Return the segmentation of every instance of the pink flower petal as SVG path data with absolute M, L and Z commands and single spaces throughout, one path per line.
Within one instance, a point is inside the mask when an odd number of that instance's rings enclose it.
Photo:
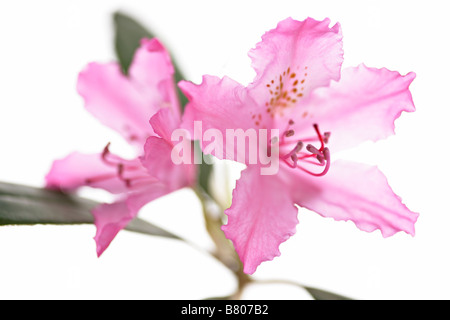
M 127 77 L 122 74 L 118 65 L 114 63 L 106 64 L 91 63 L 79 76 L 77 89 L 85 100 L 86 108 L 103 123 L 122 134 L 128 141 L 136 144 L 148 153 L 142 158 L 148 169 L 143 166 L 140 158 L 125 160 L 109 152 L 108 146 L 101 154 L 90 155 L 74 153 L 64 159 L 55 161 L 46 178 L 47 186 L 54 189 L 74 190 L 82 186 L 101 188 L 119 195 L 119 200 L 111 204 L 101 204 L 93 210 L 97 232 L 95 238 L 97 245 L 97 255 L 101 255 L 120 230 L 124 228 L 137 214 L 142 207 L 151 201 L 177 189 L 192 184 L 195 179 L 195 165 L 175 166 L 171 160 L 172 143 L 170 139 L 172 131 L 179 127 L 181 115 L 173 78 L 174 70 L 167 52 L 157 39 L 148 40 L 144 39 L 136 53 Z M 142 148 L 150 135 L 146 148 Z M 150 170 L 154 175 L 149 175 Z
M 297 215 L 297 209 L 294 205 L 291 196 L 277 176 L 261 176 L 258 166 L 251 166 L 244 170 L 233 192 L 233 201 L 231 207 L 224 212 L 228 215 L 228 224 L 222 228 L 227 238 L 231 240 L 244 266 L 244 272 L 250 274 L 254 273 L 258 265 L 264 261 L 272 260 L 275 256 L 280 256 L 279 245 L 295 233 L 295 229 L 298 222 Z
M 299 133 L 306 128 L 312 130 L 312 124 L 317 123 L 323 131 L 330 131 L 331 135 L 329 140 L 331 152 L 355 146 L 360 143 L 370 139 L 374 141 L 384 138 L 394 133 L 394 122 L 403 111 L 411 112 L 415 110 L 410 91 L 409 86 L 415 77 L 415 73 L 409 73 L 403 77 L 397 72 L 382 69 L 368 68 L 361 64 L 358 68 L 344 68 L 340 82 L 334 82 L 327 88 L 320 88 L 313 92 L 310 98 L 305 106 L 294 108 L 290 117 L 301 120 L 296 122 L 295 130 Z M 307 114 L 305 118 L 301 116 Z
M 289 170 L 285 179 L 287 183 L 285 188 L 290 188 L 293 197 L 298 205 L 314 211 L 325 217 L 331 217 L 337 220 L 352 220 L 359 229 L 369 232 L 379 229 L 384 237 L 391 236 L 399 231 L 403 231 L 414 236 L 414 224 L 417 219 L 418 214 L 409 210 L 401 201 L 400 197 L 395 194 L 390 187 L 385 176 L 377 167 L 340 160 L 332 163 L 329 171 L 325 176 L 315 177 L 302 173 L 294 175 L 292 170 Z
M 119 232 L 127 226 L 129 222 L 136 217 L 140 209 L 148 203 L 156 199 L 169 193 L 170 191 L 166 185 L 160 182 L 156 181 L 144 185 L 140 188 L 127 194 L 125 199 L 111 204 L 103 204 L 95 208 L 93 212 L 95 223 L 97 230 L 96 234 L 94 238 L 97 244 L 97 255 L 100 256 Z
M 221 79 L 211 76 L 204 76 L 201 85 L 196 85 L 183 81 L 179 85 L 190 101 L 183 118 L 183 126 L 194 135 L 193 122 L 202 120 L 202 130 L 201 135 L 210 128 L 218 129 L 225 138 L 227 129 L 240 130 L 267 128 L 286 128 L 287 120 L 280 124 L 274 124 L 275 113 L 282 109 L 283 100 L 289 99 L 288 104 L 296 103 L 296 95 L 302 95 L 302 99 L 306 98 L 310 91 L 320 86 L 328 85 L 332 79 L 339 79 L 342 60 L 342 37 L 339 24 L 329 28 L 329 19 L 320 22 L 312 19 L 307 19 L 303 22 L 287 19 L 278 24 L 277 28 L 268 32 L 262 37 L 262 41 L 250 53 L 257 75 L 253 83 L 247 88 L 227 77 Z M 231 152 L 224 152 L 233 149 L 226 145 L 222 154 L 213 154 L 220 159 L 226 158 L 232 160 L 248 158 L 235 150 Z M 201 147 L 204 151 L 205 144 Z
M 183 116 L 183 122 L 182 127 L 187 129 L 194 135 L 193 121 L 197 120 L 202 121 L 203 131 L 212 128 L 220 130 L 225 137 L 226 129 L 245 129 L 253 127 L 252 113 L 258 106 L 248 100 L 247 94 L 245 88 L 237 82 L 227 77 L 221 79 L 214 76 L 204 75 L 200 86 L 186 81 L 181 81 L 178 85 L 189 100 L 189 107 L 187 107 Z
M 114 63 L 106 64 L 91 63 L 79 74 L 77 89 L 79 93 L 85 100 L 85 106 L 88 111 L 97 118 L 105 125 L 117 131 L 126 139 L 130 142 L 140 143 L 153 133 L 151 128 L 148 124 L 148 120 L 156 111 L 149 104 L 145 96 L 128 78 L 123 75 L 118 64 Z
M 174 143 L 171 139 L 173 131 L 179 128 L 181 118 L 169 108 L 163 108 L 149 120 L 155 132 L 159 137 L 153 136 L 148 138 L 144 146 L 144 155 L 140 158 L 143 165 L 151 175 L 157 178 L 167 184 L 171 190 L 185 187 L 193 184 L 196 177 L 196 167 L 192 158 L 190 164 L 175 164 L 172 158 L 172 151 L 174 147 Z M 192 148 L 191 140 L 186 140 L 186 148 Z
M 173 191 L 168 185 L 163 182 L 159 181 L 153 181 L 155 182 L 145 184 L 139 189 L 135 191 L 128 194 L 126 200 L 128 207 L 132 213 L 136 213 L 143 207 L 150 202 L 168 194 Z
M 75 152 L 62 159 L 54 161 L 50 170 L 46 177 L 46 184 L 48 188 L 55 189 L 60 189 L 69 191 L 74 190 L 82 186 L 87 186 L 104 189 L 114 193 L 126 192 L 127 188 L 123 181 L 118 178 L 117 167 L 108 164 L 102 160 L 102 154 L 84 154 Z
M 283 91 L 291 93 L 290 85 L 296 81 L 302 85 L 299 90 L 305 98 L 312 89 L 322 86 L 327 86 L 331 80 L 338 80 L 340 76 L 340 69 L 343 61 L 342 36 L 339 23 L 329 28 L 330 20 L 317 21 L 310 18 L 303 21 L 298 21 L 288 18 L 278 23 L 277 27 L 263 35 L 262 40 L 249 54 L 252 60 L 252 65 L 257 74 L 253 83 L 249 87 L 252 97 L 262 106 L 272 98 L 281 95 Z
M 245 88 L 241 85 L 228 77 L 221 78 L 205 75 L 200 85 L 196 85 L 192 83 L 183 81 L 178 84 L 190 101 L 183 116 L 183 121 L 181 127 L 187 129 L 193 139 L 204 138 L 206 130 L 213 129 L 221 135 L 217 139 L 226 142 L 218 152 L 209 152 L 220 159 L 226 159 L 239 161 L 246 163 L 237 159 L 248 159 L 245 149 L 238 149 L 238 143 L 231 139 L 227 139 L 227 130 L 233 134 L 237 132 L 243 132 L 253 128 L 267 126 L 271 121 L 267 114 L 261 115 L 259 106 L 249 97 Z M 205 147 L 213 143 L 217 143 L 216 138 L 207 139 L 202 139 L 201 144 L 202 150 L 205 151 Z M 197 121 L 202 124 L 199 132 L 195 132 L 193 124 Z
M 171 138 L 173 131 L 180 127 L 181 117 L 177 112 L 176 114 L 172 108 L 165 108 L 160 110 L 150 119 L 150 123 L 155 133 L 168 142 L 171 142 Z
M 141 39 L 141 46 L 136 52 L 129 70 L 129 75 L 135 87 L 145 96 L 148 103 L 152 110 L 151 116 L 157 111 L 162 108 L 169 108 L 174 112 L 177 117 L 181 116 L 174 78 L 174 70 L 169 53 L 157 38 L 151 39 Z
M 143 166 L 147 169 L 150 174 L 166 184 L 170 190 L 174 190 L 192 185 L 194 183 L 196 174 L 196 166 L 191 161 L 191 164 L 175 164 L 171 157 L 173 146 L 171 143 L 161 138 L 152 136 L 148 138 L 144 147 L 145 153 L 141 160 Z
M 110 244 L 117 234 L 120 231 L 135 217 L 130 211 L 125 201 L 120 201 L 112 204 L 103 204 L 97 207 L 93 211 L 93 213 L 97 230 L 94 240 L 96 241 L 97 247 L 97 255 L 100 256 Z
M 128 77 L 123 75 L 118 64 L 114 63 L 105 64 L 91 63 L 79 75 L 77 87 L 79 94 L 84 98 L 86 109 L 99 119 L 103 124 L 108 126 L 122 134 L 128 141 L 143 144 L 148 136 L 153 134 L 152 128 L 148 124 L 149 119 L 160 109 L 164 107 L 169 107 L 179 115 L 179 108 L 173 76 L 174 70 L 167 52 L 157 39 L 148 40 L 144 39 L 141 46 L 136 52 L 131 66 Z

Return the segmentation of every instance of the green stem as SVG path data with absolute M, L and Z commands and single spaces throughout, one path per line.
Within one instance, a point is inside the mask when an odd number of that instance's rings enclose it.
M 197 186 L 194 190 L 202 205 L 202 209 L 205 222 L 206 229 L 215 245 L 215 250 L 212 255 L 217 258 L 221 263 L 234 273 L 237 279 L 238 285 L 236 292 L 229 297 L 231 299 L 239 299 L 246 285 L 253 281 L 248 275 L 243 272 L 243 266 L 230 240 L 227 239 L 221 229 L 222 224 L 223 212 L 221 212 L 217 204 L 201 189 Z

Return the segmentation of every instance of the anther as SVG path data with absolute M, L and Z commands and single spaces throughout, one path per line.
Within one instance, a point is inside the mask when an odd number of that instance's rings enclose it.
M 306 148 L 307 150 L 313 154 L 317 155 L 321 155 L 321 153 L 317 148 L 310 144 L 308 144 Z
M 317 159 L 322 166 L 324 163 L 324 159 L 325 159 L 323 155 L 321 154 L 320 154 L 316 156 Z
M 330 160 L 330 152 L 328 148 L 326 146 L 323 151 L 323 154 L 326 161 L 329 162 Z
M 324 132 L 323 135 L 323 140 L 325 144 L 327 144 L 329 140 L 331 133 L 329 132 Z
M 285 134 L 286 137 L 290 137 L 294 135 L 295 133 L 295 131 L 291 129 L 289 130 L 287 130 Z
M 294 163 L 295 167 L 298 160 L 298 158 L 296 154 L 294 153 L 295 154 L 291 154 L 291 159 Z
M 297 144 L 294 149 L 293 152 L 296 153 L 300 152 L 303 147 L 303 143 L 302 141 L 298 141 Z
M 114 162 L 114 156 L 111 155 L 109 148 L 111 144 L 112 143 L 108 143 L 104 148 L 102 153 L 101 158 L 104 163 L 108 165 L 115 166 L 119 165 L 118 164 L 117 162 Z
M 103 181 L 112 179 L 116 177 L 116 175 L 112 174 L 106 174 L 104 175 L 100 175 L 92 177 L 87 178 L 84 180 L 86 185 L 91 185 L 95 183 Z
M 105 160 L 106 160 L 107 155 L 110 153 L 109 148 L 111 143 L 109 142 L 104 148 L 102 154 L 102 159 Z
M 320 173 L 315 173 L 310 171 L 306 169 L 301 167 L 302 166 L 296 166 L 305 172 L 317 177 L 324 176 L 328 171 L 330 167 L 330 154 L 329 149 L 325 147 L 322 152 L 323 162 L 325 163 L 325 167 L 323 171 Z

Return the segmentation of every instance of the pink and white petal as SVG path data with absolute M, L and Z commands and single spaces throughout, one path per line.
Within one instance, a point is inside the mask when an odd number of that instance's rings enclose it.
M 342 36 L 339 23 L 329 28 L 330 20 L 317 21 L 311 18 L 302 21 L 298 21 L 288 18 L 278 23 L 277 27 L 263 35 L 262 40 L 248 53 L 252 60 L 252 65 L 257 74 L 253 83 L 249 86 L 250 94 L 262 106 L 273 97 L 277 96 L 276 91 L 280 96 L 285 91 L 290 93 L 295 86 L 295 82 L 299 83 L 298 90 L 306 97 L 317 87 L 329 85 L 331 80 L 338 80 L 340 76 L 341 65 L 343 61 Z
M 192 161 L 188 164 L 175 164 L 172 158 L 173 145 L 162 138 L 153 136 L 148 138 L 144 147 L 145 153 L 141 160 L 142 164 L 148 171 L 150 175 L 165 183 L 168 186 L 169 190 L 176 190 L 194 184 L 196 173 L 196 167 Z M 189 148 L 192 146 L 189 142 Z
M 363 164 L 340 160 L 332 163 L 330 169 L 326 175 L 321 177 L 315 177 L 302 173 L 294 175 L 292 170 L 288 171 L 290 175 L 286 180 L 297 204 L 313 211 L 325 217 L 331 217 L 336 220 L 353 221 L 358 228 L 364 231 L 371 232 L 379 229 L 384 237 L 388 237 L 398 232 L 403 231 L 411 235 L 415 233 L 414 225 L 418 217 L 417 213 L 411 211 L 402 203 L 401 198 L 394 193 L 384 175 L 377 167 Z
M 148 115 L 147 120 L 161 108 L 170 108 L 179 117 L 181 116 L 174 78 L 174 70 L 169 53 L 157 38 L 151 39 L 141 39 L 141 45 L 136 52 L 129 70 L 129 77 L 133 84 L 145 98 L 151 111 Z
M 135 216 L 135 214 L 131 212 L 127 205 L 126 201 L 120 201 L 110 204 L 101 204 L 93 210 L 94 219 L 97 230 L 94 239 L 96 241 L 97 249 L 97 255 L 100 257 L 107 248 L 118 233 L 120 231 L 127 226 L 127 225 Z
M 136 215 L 141 208 L 152 201 L 164 196 L 175 190 L 170 189 L 168 185 L 160 181 L 155 181 L 155 182 L 143 184 L 142 187 L 135 191 L 128 194 L 126 202 L 128 207 L 130 211 Z
M 348 68 L 343 70 L 341 80 L 333 83 L 327 88 L 320 88 L 313 92 L 305 108 L 297 108 L 291 117 L 302 120 L 296 122 L 297 126 L 296 132 L 301 133 L 304 128 L 312 129 L 312 124 L 317 123 L 323 131 L 331 132 L 329 148 L 333 152 L 356 146 L 367 140 L 377 140 L 385 138 L 394 133 L 394 121 L 400 116 L 403 111 L 410 112 L 415 110 L 409 87 L 415 76 L 414 72 L 403 76 L 396 72 L 384 68 L 380 69 L 371 68 L 361 65 L 355 68 Z M 301 118 L 305 111 L 309 115 L 304 118 Z
M 142 89 L 133 84 L 130 79 L 123 75 L 119 65 L 115 63 L 103 64 L 91 63 L 79 74 L 77 88 L 78 92 L 84 99 L 86 109 L 97 118 L 105 125 L 119 132 L 127 141 L 142 144 L 149 135 L 154 133 L 147 122 L 155 112 L 149 104 L 146 96 L 142 94 Z
M 118 233 L 127 226 L 129 222 L 135 218 L 141 208 L 150 202 L 169 193 L 170 191 L 165 184 L 157 181 L 155 182 L 147 183 L 142 187 L 132 192 L 128 193 L 124 199 L 111 204 L 104 204 L 100 205 L 93 210 L 94 219 L 97 230 L 96 234 L 94 238 L 97 244 L 97 255 L 100 256 L 107 248 Z
M 295 233 L 298 222 L 297 215 L 298 210 L 294 205 L 293 200 L 283 184 L 276 175 L 261 175 L 259 166 L 249 166 L 242 174 L 233 193 L 233 199 L 231 207 L 224 212 L 228 215 L 228 223 L 222 227 L 227 238 L 231 240 L 244 266 L 244 272 L 248 274 L 254 273 L 259 264 L 280 255 L 279 245 Z
M 170 108 L 165 108 L 160 110 L 150 119 L 150 123 L 155 133 L 165 140 L 171 143 L 171 139 L 173 131 L 179 128 L 181 120 L 181 116 L 172 109 Z
M 247 97 L 246 89 L 242 85 L 228 77 L 220 78 L 214 76 L 204 75 L 201 84 L 197 85 L 187 81 L 181 81 L 178 85 L 189 100 L 189 104 L 186 108 L 183 118 L 182 127 L 188 129 L 193 136 L 194 131 L 193 128 L 193 121 L 202 121 L 203 131 L 210 128 L 219 129 L 225 137 L 226 129 L 235 129 L 239 128 L 244 129 L 250 128 L 254 126 L 254 122 L 252 119 L 252 112 L 258 109 L 256 104 Z
M 221 159 L 226 159 L 233 160 L 244 159 L 245 155 L 240 156 L 237 147 L 237 143 L 234 143 L 234 139 L 226 139 L 227 134 L 239 133 L 243 133 L 250 129 L 256 129 L 259 127 L 270 127 L 271 119 L 265 115 L 261 115 L 259 106 L 253 100 L 248 97 L 246 89 L 242 85 L 227 77 L 221 78 L 205 75 L 200 85 L 196 85 L 190 82 L 183 81 L 178 84 L 190 101 L 187 106 L 184 114 L 181 127 L 187 130 L 193 140 L 199 140 L 204 137 L 206 132 L 210 139 L 201 139 L 201 147 L 205 153 L 205 147 L 211 144 L 211 142 L 215 143 L 224 141 L 227 145 L 221 146 L 217 152 L 206 152 L 212 154 Z
M 84 154 L 75 152 L 64 158 L 54 161 L 50 170 L 45 178 L 47 188 L 71 191 L 83 186 L 87 186 L 104 189 L 113 193 L 121 193 L 127 190 L 126 185 L 123 180 L 119 179 L 117 166 L 107 164 L 103 159 L 102 154 Z

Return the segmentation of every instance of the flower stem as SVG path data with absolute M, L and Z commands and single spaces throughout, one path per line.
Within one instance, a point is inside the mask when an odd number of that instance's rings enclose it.
M 238 284 L 236 292 L 227 298 L 234 300 L 235 299 L 239 299 L 244 289 L 249 283 L 253 281 L 249 276 L 243 272 L 243 266 L 233 246 L 231 241 L 226 238 L 221 228 L 223 221 L 223 212 L 215 202 L 205 191 L 198 187 L 193 189 L 202 204 L 202 209 L 205 222 L 205 226 L 207 231 L 215 245 L 215 249 L 212 255 L 232 272 L 236 276 Z

